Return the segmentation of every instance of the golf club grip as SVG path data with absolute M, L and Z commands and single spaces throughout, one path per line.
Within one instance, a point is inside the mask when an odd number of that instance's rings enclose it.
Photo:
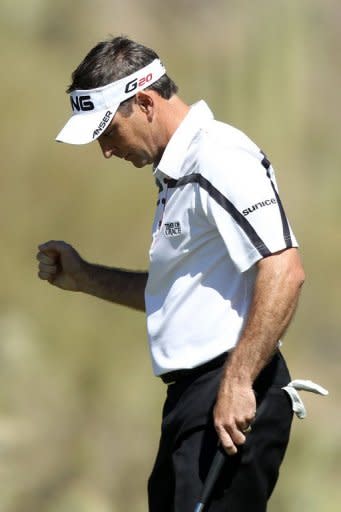
M 226 454 L 220 444 L 212 462 L 207 476 L 204 485 L 200 501 L 203 505 L 206 503 L 213 489 L 213 487 L 226 460 Z

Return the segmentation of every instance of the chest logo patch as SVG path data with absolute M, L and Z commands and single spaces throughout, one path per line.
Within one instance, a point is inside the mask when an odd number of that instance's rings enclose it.
M 181 235 L 181 226 L 180 222 L 176 221 L 177 222 L 173 222 L 165 223 L 164 228 L 164 232 L 165 236 L 169 238 L 174 237 Z

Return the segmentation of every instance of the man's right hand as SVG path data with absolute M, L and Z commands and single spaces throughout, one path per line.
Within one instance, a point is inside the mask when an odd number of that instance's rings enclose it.
M 40 279 L 49 281 L 49 283 L 65 290 L 76 291 L 81 291 L 81 277 L 85 270 L 86 263 L 72 246 L 62 241 L 56 241 L 52 240 L 43 244 L 39 245 L 39 251 L 36 258 L 39 262 L 39 270 L 38 275 Z
M 39 264 L 39 270 L 38 275 L 40 279 L 46 280 L 51 284 L 65 290 L 78 291 L 118 304 L 132 308 L 141 311 L 145 311 L 144 294 L 148 277 L 148 272 L 133 271 L 109 267 L 90 263 L 82 259 L 76 250 L 70 245 L 62 241 L 55 241 L 53 240 L 40 245 L 37 257 Z

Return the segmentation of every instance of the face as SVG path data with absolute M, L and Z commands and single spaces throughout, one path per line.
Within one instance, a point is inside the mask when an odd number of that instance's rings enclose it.
M 139 104 L 132 102 L 132 111 L 128 117 L 117 111 L 110 125 L 98 139 L 102 151 L 105 158 L 110 158 L 114 156 L 130 161 L 136 167 L 141 167 L 154 162 L 156 154 L 156 149 L 154 139 L 152 135 L 152 124 L 147 114 Z

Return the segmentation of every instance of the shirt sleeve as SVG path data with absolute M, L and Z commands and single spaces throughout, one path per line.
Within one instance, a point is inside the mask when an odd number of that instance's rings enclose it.
M 279 196 L 273 168 L 267 158 L 261 152 L 254 154 L 241 150 L 234 150 L 225 155 L 216 155 L 207 162 L 204 168 L 200 190 L 202 197 L 202 204 L 206 205 L 206 211 L 209 222 L 215 225 L 226 246 L 229 254 L 238 269 L 242 272 L 247 270 L 260 259 L 284 249 L 298 246 L 297 242 L 289 223 Z

